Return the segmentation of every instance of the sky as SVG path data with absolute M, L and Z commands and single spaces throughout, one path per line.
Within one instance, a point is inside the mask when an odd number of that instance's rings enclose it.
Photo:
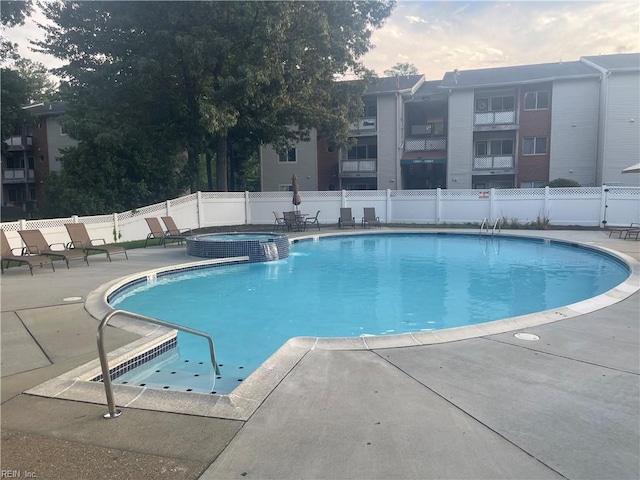
M 375 47 L 362 58 L 364 65 L 382 76 L 384 71 L 399 63 L 411 63 L 429 80 L 440 80 L 447 71 L 464 70 L 566 61 L 577 61 L 582 56 L 605 54 L 640 52 L 640 2 L 635 0 L 583 1 L 478 1 L 412 1 L 400 0 L 382 28 L 373 32 L 371 40 Z M 24 26 L 8 29 L 4 35 L 18 44 L 21 55 L 53 68 L 61 65 L 59 60 L 29 51 L 28 39 L 39 39 L 43 35 L 32 20 L 43 22 L 44 18 L 37 13 Z

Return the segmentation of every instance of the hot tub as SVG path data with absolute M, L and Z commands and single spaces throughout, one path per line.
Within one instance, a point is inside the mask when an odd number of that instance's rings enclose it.
M 248 256 L 250 262 L 263 262 L 281 259 L 289 257 L 289 238 L 283 234 L 256 232 L 237 233 L 206 234 L 198 235 L 186 239 L 188 255 L 205 258 L 225 258 L 243 256 Z

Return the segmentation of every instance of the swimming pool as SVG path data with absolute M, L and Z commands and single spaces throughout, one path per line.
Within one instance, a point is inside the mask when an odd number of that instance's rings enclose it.
M 379 234 L 335 237 L 296 243 L 288 260 L 219 267 L 160 278 L 155 285 L 145 284 L 120 291 L 110 301 L 113 306 L 210 331 L 215 340 L 223 378 L 212 378 L 205 348 L 201 354 L 201 340 L 179 335 L 178 350 L 159 357 L 148 372 L 131 371 L 114 381 L 138 385 L 160 385 L 165 383 L 182 390 L 228 392 L 241 382 L 289 338 L 296 336 L 333 337 L 360 337 L 435 330 L 490 321 L 558 307 L 603 293 L 625 280 L 629 273 L 628 267 L 610 256 L 573 245 L 543 240 L 457 235 L 407 234 L 385 235 Z M 196 310 L 203 314 L 198 320 Z

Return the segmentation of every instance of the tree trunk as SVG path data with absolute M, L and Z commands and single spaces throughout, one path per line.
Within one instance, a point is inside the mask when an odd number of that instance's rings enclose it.
M 208 191 L 214 191 L 213 173 L 212 168 L 212 156 L 211 151 L 207 151 L 206 156 L 206 167 L 207 175 Z
M 216 156 L 216 166 L 217 186 L 217 190 L 225 192 L 228 191 L 228 185 L 227 180 L 228 172 L 227 163 L 228 165 L 227 152 L 227 134 L 223 133 L 217 137 Z
M 188 150 L 189 178 L 189 181 L 191 193 L 194 193 L 200 190 L 200 162 L 199 153 L 196 148 L 190 147 Z

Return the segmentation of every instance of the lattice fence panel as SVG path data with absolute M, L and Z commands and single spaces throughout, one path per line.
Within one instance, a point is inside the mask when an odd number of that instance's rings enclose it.
M 169 201 L 169 205 L 170 207 L 174 207 L 191 203 L 196 203 L 197 201 L 197 194 L 192 194 L 177 198 Z
M 78 223 L 83 223 L 87 225 L 92 224 L 92 225 L 99 224 L 107 224 L 105 223 L 113 224 L 113 215 L 99 215 L 101 216 L 96 216 L 78 217 Z
M 444 200 L 451 199 L 463 199 L 465 200 L 478 199 L 480 194 L 478 190 L 471 190 L 461 189 L 459 190 L 442 190 L 441 198 Z
M 347 190 L 345 193 L 345 198 L 352 198 L 373 199 L 378 198 L 386 198 L 386 191 L 380 190 Z
M 245 195 L 244 192 L 202 192 L 201 195 L 202 199 L 210 200 L 211 199 L 243 199 Z
M 609 187 L 609 192 L 607 192 L 609 196 L 625 196 L 640 197 L 640 188 L 636 187 Z
M 26 221 L 26 230 L 37 230 L 53 228 L 60 227 L 66 231 L 64 225 L 67 223 L 73 223 L 73 220 L 70 216 L 65 218 L 48 219 L 30 220 Z
M 412 190 L 402 191 L 392 190 L 390 194 L 392 199 L 397 198 L 397 199 L 408 198 L 413 198 L 411 199 L 420 198 L 425 198 L 427 199 L 436 198 L 437 194 L 436 190 Z
M 2 230 L 6 232 L 15 232 L 19 230 L 20 230 L 20 222 L 5 222 L 7 223 L 2 223 Z
M 515 199 L 538 198 L 544 198 L 544 189 L 528 188 L 524 188 L 522 189 L 497 189 L 494 191 L 496 199 Z
M 602 196 L 602 189 L 599 187 L 559 187 L 557 188 L 550 188 L 549 193 L 550 197 L 558 198 L 565 197 L 592 196 Z
M 165 212 L 166 208 L 165 203 L 159 203 L 139 208 L 134 211 L 125 212 L 118 214 L 119 221 L 126 220 L 136 217 L 155 215 L 157 216 L 158 212 Z

